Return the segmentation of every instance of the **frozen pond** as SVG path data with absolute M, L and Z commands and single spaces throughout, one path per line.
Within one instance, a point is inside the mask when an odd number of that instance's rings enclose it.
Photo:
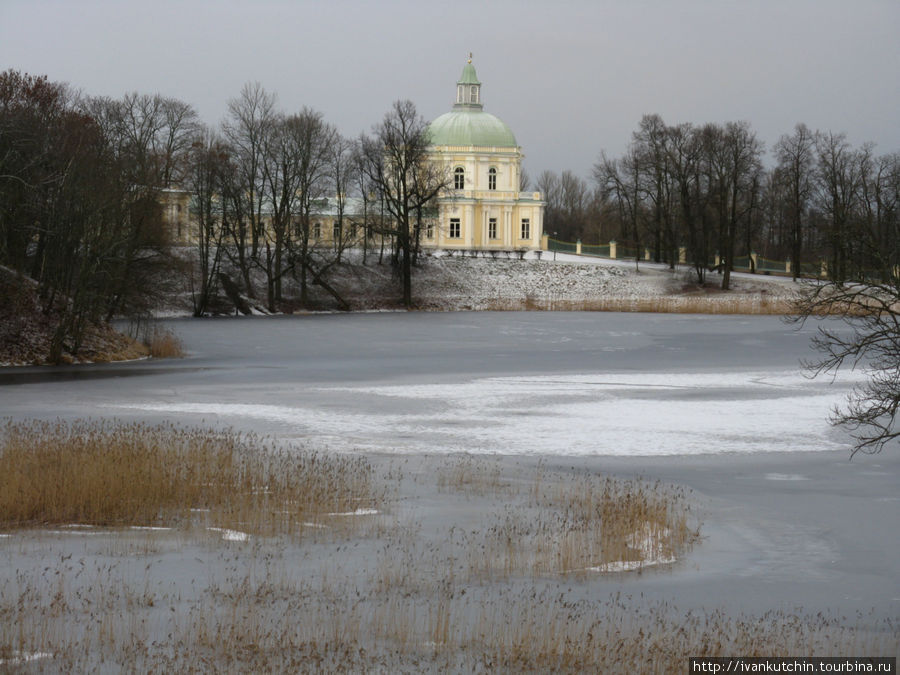
M 804 378 L 798 359 L 809 355 L 809 330 L 798 332 L 774 318 L 607 314 L 510 313 L 386 314 L 171 322 L 191 356 L 174 362 L 85 367 L 58 373 L 19 369 L 5 376 L 7 386 L 0 388 L 0 410 L 15 417 L 133 417 L 227 425 L 286 438 L 313 438 L 336 451 L 404 453 L 461 452 L 526 455 L 668 455 L 845 449 L 847 439 L 827 425 L 827 410 L 840 401 L 853 374 L 841 378 L 840 384 Z
M 184 360 L 81 367 L 62 370 L 22 368 L 0 373 L 0 414 L 14 418 L 118 418 L 233 427 L 289 440 L 302 439 L 338 452 L 366 452 L 376 461 L 392 461 L 399 456 L 426 472 L 434 457 L 457 451 L 498 455 L 510 466 L 541 463 L 557 471 L 598 471 L 667 481 L 692 488 L 703 515 L 703 541 L 672 570 L 595 581 L 590 593 L 640 593 L 684 607 L 727 607 L 763 613 L 770 609 L 859 612 L 862 619 L 900 617 L 900 463 L 896 447 L 849 461 L 849 439 L 826 422 L 830 407 L 840 403 L 857 376 L 850 374 L 836 381 L 804 379 L 798 361 L 814 356 L 808 345 L 814 326 L 799 331 L 776 318 L 547 312 L 320 315 L 264 319 L 176 320 L 167 323 L 182 339 L 189 354 Z M 445 517 L 437 506 L 417 513 L 427 530 Z

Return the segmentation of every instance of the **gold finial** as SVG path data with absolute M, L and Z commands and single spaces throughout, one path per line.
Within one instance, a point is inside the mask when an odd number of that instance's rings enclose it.
M 472 59 L 473 55 L 472 52 L 469 52 L 468 56 L 468 60 L 467 63 L 470 64 L 472 63 Z

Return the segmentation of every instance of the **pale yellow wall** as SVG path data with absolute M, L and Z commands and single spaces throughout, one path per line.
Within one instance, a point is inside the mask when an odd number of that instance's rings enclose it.
M 191 196 L 189 192 L 182 190 L 168 189 L 160 192 L 160 201 L 162 208 L 162 215 L 174 243 L 183 244 L 192 241 L 196 236 L 195 228 L 189 214 L 189 208 Z
M 538 193 L 529 193 L 525 201 L 518 191 L 519 175 L 522 155 L 519 149 L 500 149 L 464 148 L 444 146 L 434 149 L 432 156 L 434 161 L 440 162 L 450 177 L 451 188 L 439 201 L 439 217 L 434 239 L 423 239 L 424 244 L 443 248 L 488 249 L 539 249 L 543 223 L 543 204 Z M 465 186 L 463 190 L 452 188 L 455 167 L 463 167 L 465 171 Z M 460 218 L 460 238 L 449 237 L 451 218 Z M 521 218 L 530 218 L 530 236 L 524 240 L 521 236 Z M 498 169 L 496 190 L 489 190 L 489 172 L 492 167 Z M 491 240 L 489 236 L 489 218 L 497 218 L 497 237 Z
M 517 191 L 522 153 L 518 149 L 444 148 L 433 154 L 435 161 L 440 161 L 452 176 L 453 167 L 462 166 L 466 173 L 465 189 L 461 191 L 451 190 L 439 202 L 438 216 L 433 225 L 431 238 L 427 237 L 427 224 L 420 241 L 423 246 L 441 248 L 510 250 L 517 249 L 539 249 L 543 227 L 543 204 L 538 193 L 521 194 Z M 162 193 L 163 213 L 177 243 L 186 244 L 196 242 L 196 227 L 189 213 L 190 192 L 171 190 Z M 310 237 L 313 245 L 332 245 L 334 217 L 330 215 L 319 215 L 312 219 L 311 228 L 318 222 L 321 226 L 320 237 Z M 461 237 L 451 239 L 450 235 L 450 218 L 460 218 Z M 489 170 L 492 166 L 498 169 L 496 190 L 488 190 Z M 497 218 L 497 239 L 488 239 L 488 218 Z M 530 238 L 521 239 L 521 218 L 530 218 Z M 344 215 L 344 242 L 350 236 L 352 216 Z M 355 239 L 361 243 L 363 228 L 358 226 Z

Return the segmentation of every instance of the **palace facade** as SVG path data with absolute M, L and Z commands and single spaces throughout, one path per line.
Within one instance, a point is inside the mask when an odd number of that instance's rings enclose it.
M 435 227 L 426 230 L 423 244 L 439 248 L 477 250 L 536 250 L 540 248 L 543 225 L 544 203 L 539 192 L 520 192 L 521 164 L 524 155 L 512 131 L 502 120 L 484 110 L 481 88 L 470 56 L 456 85 L 456 100 L 451 111 L 440 116 L 429 125 L 432 161 L 441 164 L 451 177 L 450 190 L 438 199 L 438 221 Z
M 509 251 L 540 250 L 542 239 L 544 207 L 540 192 L 520 192 L 522 150 L 509 127 L 500 119 L 484 110 L 481 88 L 470 56 L 456 85 L 456 100 L 451 110 L 431 122 L 428 128 L 430 139 L 430 159 L 441 166 L 450 178 L 449 189 L 437 199 L 437 216 L 427 220 L 420 234 L 420 245 L 426 249 L 444 249 L 472 251 Z M 322 246 L 351 242 L 363 234 L 361 199 L 346 198 L 344 205 L 344 233 L 338 229 L 336 198 L 319 200 L 312 222 L 311 238 Z M 163 190 L 164 213 L 174 241 L 187 244 L 195 238 L 196 224 L 191 221 L 190 192 L 174 189 Z

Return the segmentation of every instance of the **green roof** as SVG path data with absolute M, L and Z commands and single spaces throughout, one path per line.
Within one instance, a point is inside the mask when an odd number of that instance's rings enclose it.
M 428 131 L 432 145 L 495 147 L 518 147 L 515 137 L 507 125 L 494 115 L 477 109 L 458 109 L 441 115 L 430 124 Z
M 477 85 L 481 84 L 478 80 L 474 66 L 469 62 L 464 67 L 461 76 L 457 83 L 460 84 L 472 85 L 473 84 Z

